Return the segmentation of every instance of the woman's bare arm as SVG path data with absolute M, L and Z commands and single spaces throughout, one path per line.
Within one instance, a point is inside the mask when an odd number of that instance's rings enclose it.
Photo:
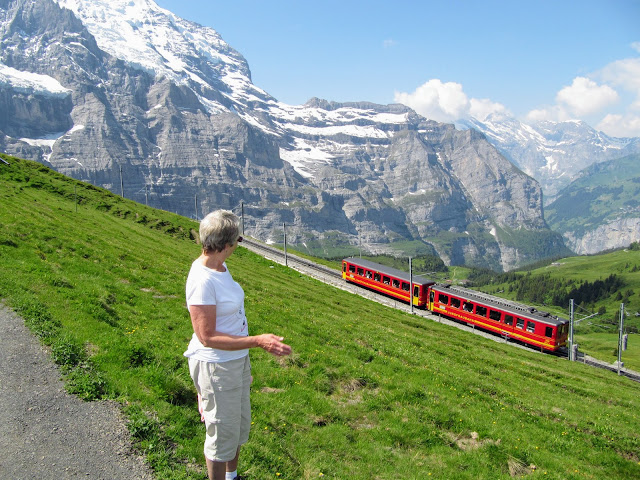
M 216 330 L 216 305 L 191 305 L 189 310 L 194 331 L 200 342 L 206 347 L 232 351 L 258 347 L 274 355 L 279 356 L 287 355 L 291 353 L 291 346 L 282 343 L 283 338 L 272 334 L 264 334 L 252 336 L 238 336 L 221 333 Z

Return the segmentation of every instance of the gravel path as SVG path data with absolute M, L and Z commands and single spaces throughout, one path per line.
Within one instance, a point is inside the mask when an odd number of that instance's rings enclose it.
M 0 479 L 12 480 L 35 479 L 41 480 L 88 479 L 111 480 L 152 480 L 153 475 L 142 459 L 133 453 L 125 421 L 117 403 L 111 401 L 85 402 L 67 393 L 60 378 L 61 374 L 39 342 L 24 325 L 24 321 L 0 302 Z

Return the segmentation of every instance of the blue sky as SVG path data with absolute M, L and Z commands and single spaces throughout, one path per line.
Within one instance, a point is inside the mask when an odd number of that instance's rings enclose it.
M 382 104 L 403 102 L 427 117 L 440 121 L 451 121 L 471 115 L 481 119 L 489 113 L 506 112 L 524 121 L 531 119 L 581 119 L 613 136 L 640 136 L 640 0 L 560 0 L 512 1 L 482 0 L 395 1 L 327 0 L 319 2 L 287 0 L 155 0 L 159 5 L 184 18 L 214 28 L 229 45 L 239 51 L 248 60 L 254 83 L 282 102 L 298 106 L 313 96 L 335 101 L 369 101 Z

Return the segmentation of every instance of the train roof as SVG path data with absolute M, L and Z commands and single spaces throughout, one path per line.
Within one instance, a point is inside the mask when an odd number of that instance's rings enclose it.
M 365 259 L 353 257 L 349 257 L 342 260 L 352 264 L 388 275 L 409 282 L 410 278 L 409 272 L 405 272 L 395 268 L 379 264 Z M 425 277 L 418 275 L 413 275 L 412 278 L 413 284 L 434 284 L 434 281 Z
M 453 286 L 449 284 L 437 284 L 431 287 L 434 290 L 441 292 L 460 296 L 487 306 L 495 308 L 525 318 L 557 326 L 568 322 L 568 320 L 553 315 L 547 312 L 537 310 L 536 308 L 491 295 L 461 287 Z

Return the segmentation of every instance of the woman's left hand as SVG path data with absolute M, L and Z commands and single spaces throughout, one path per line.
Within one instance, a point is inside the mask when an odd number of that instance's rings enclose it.
M 257 336 L 258 346 L 268 352 L 276 356 L 282 356 L 291 354 L 292 348 L 288 345 L 283 342 L 284 338 L 271 334 L 263 334 Z

